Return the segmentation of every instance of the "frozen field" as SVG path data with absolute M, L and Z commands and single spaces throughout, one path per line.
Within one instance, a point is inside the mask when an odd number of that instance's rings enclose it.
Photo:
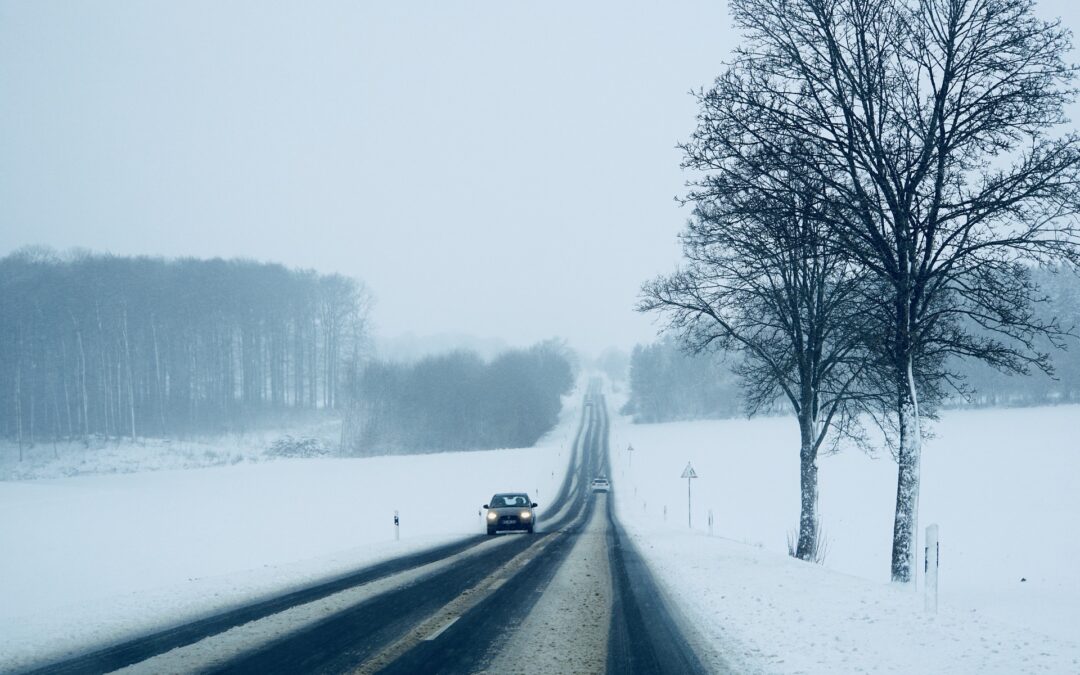
M 940 614 L 932 618 L 922 612 L 922 597 L 888 584 L 895 465 L 887 455 L 874 459 L 851 451 L 820 460 L 822 520 L 829 545 L 824 569 L 786 558 L 787 533 L 796 529 L 798 514 L 797 430 L 793 420 L 780 418 L 643 425 L 617 420 L 613 426 L 613 471 L 620 512 L 648 558 L 696 623 L 707 627 L 711 641 L 746 657 L 745 666 L 781 672 L 840 672 L 867 669 L 888 672 L 1080 672 L 1080 540 L 1075 535 L 1080 497 L 1069 485 L 1080 472 L 1075 436 L 1080 424 L 1080 406 L 1046 408 L 947 412 L 935 427 L 936 437 L 925 445 L 920 531 L 931 522 L 941 526 Z M 701 477 L 693 481 L 693 530 L 687 523 L 687 480 L 678 478 L 689 460 Z M 708 536 L 708 510 L 714 514 L 714 536 Z

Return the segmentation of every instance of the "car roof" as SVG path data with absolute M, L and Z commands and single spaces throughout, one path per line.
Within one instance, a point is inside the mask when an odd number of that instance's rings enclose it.
M 528 497 L 527 493 L 521 492 L 512 492 L 510 493 L 497 493 L 492 497 L 520 496 Z

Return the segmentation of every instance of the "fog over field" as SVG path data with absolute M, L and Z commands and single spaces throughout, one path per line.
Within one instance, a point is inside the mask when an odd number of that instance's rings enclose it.
M 0 0 L 0 672 L 30 672 L 380 672 L 524 670 L 528 672 L 1080 672 L 1080 586 L 1070 528 L 1078 515 L 1075 436 L 1080 424 L 1080 120 L 1079 9 L 1068 0 L 685 0 L 667 3 L 463 3 L 34 1 Z

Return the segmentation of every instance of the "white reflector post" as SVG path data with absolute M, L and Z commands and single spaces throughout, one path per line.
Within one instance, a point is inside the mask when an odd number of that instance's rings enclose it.
M 938 582 L 939 560 L 939 533 L 937 524 L 927 526 L 925 540 L 926 544 L 924 552 L 925 592 L 925 611 L 936 613 L 938 608 Z

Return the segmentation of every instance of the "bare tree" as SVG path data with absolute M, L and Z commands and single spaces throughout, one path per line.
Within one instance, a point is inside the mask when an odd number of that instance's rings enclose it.
M 356 351 L 362 347 L 353 343 L 355 335 L 363 335 L 370 306 L 370 294 L 364 285 L 353 279 L 336 274 L 322 277 L 318 281 L 318 303 L 319 319 L 323 342 L 323 405 L 328 408 L 338 407 L 342 384 L 341 366 L 349 360 L 358 358 Z
M 675 274 L 645 284 L 639 311 L 661 310 L 671 319 L 667 327 L 679 334 L 682 343 L 696 353 L 712 347 L 743 354 L 736 372 L 740 373 L 750 414 L 782 397 L 788 401 L 798 420 L 801 487 L 797 558 L 814 560 L 819 531 L 817 458 L 824 443 L 846 436 L 857 437 L 861 336 L 857 329 L 862 295 L 860 271 L 830 246 L 822 213 L 824 184 L 784 171 L 769 179 L 754 167 L 771 160 L 758 154 L 751 161 L 714 165 L 703 137 L 685 145 L 686 166 L 711 172 L 693 184 L 689 197 L 697 206 L 682 239 L 686 265 Z
M 1074 68 L 1063 61 L 1071 40 L 1059 23 L 1035 19 L 1029 0 L 731 0 L 732 11 L 747 40 L 727 70 L 703 97 L 703 112 L 696 139 L 710 148 L 710 161 L 720 165 L 766 150 L 778 166 L 818 176 L 828 188 L 834 242 L 875 276 L 885 291 L 873 317 L 879 329 L 871 344 L 878 354 L 897 435 L 898 476 L 892 554 L 892 578 L 903 583 L 913 580 L 921 455 L 920 393 L 938 391 L 949 376 L 941 365 L 947 355 L 971 356 L 1012 372 L 1047 367 L 1046 355 L 1033 350 L 1033 337 L 1060 333 L 1055 323 L 1039 321 L 1030 306 L 1040 295 L 1031 280 L 1030 265 L 1077 257 L 1077 184 L 1080 142 L 1075 134 L 1050 134 L 1065 121 L 1063 106 L 1072 99 Z

